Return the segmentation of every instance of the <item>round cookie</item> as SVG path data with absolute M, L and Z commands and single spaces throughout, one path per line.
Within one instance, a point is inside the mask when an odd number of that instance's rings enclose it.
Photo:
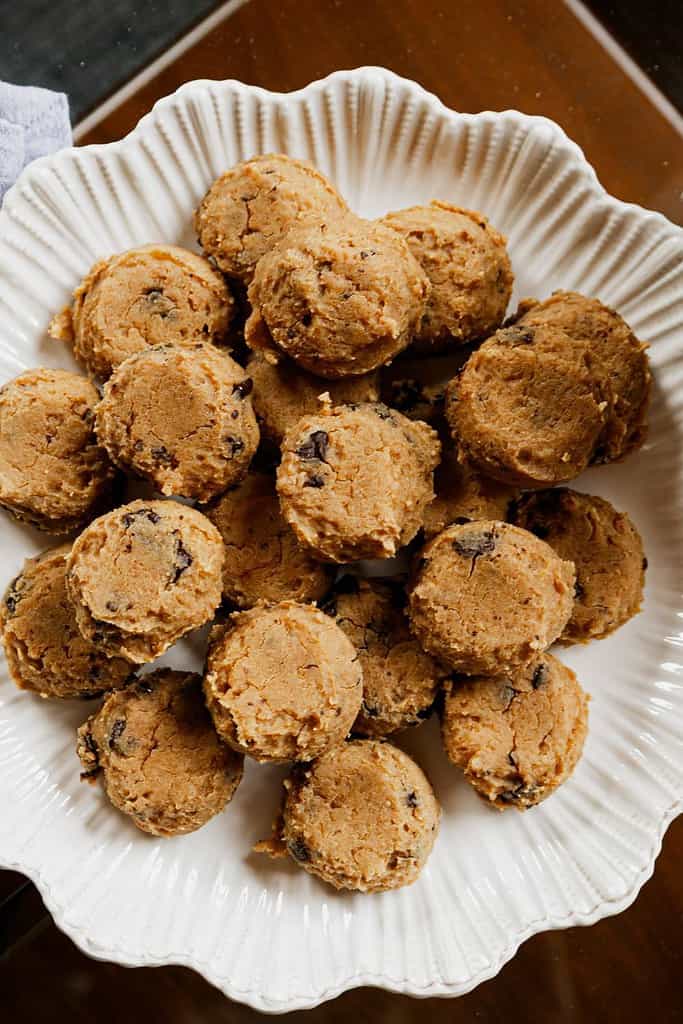
M 91 697 L 104 691 L 121 687 L 134 678 L 130 663 L 120 658 L 109 658 L 93 643 L 82 636 L 78 628 L 74 611 L 66 591 L 66 563 L 70 546 L 62 545 L 25 561 L 22 570 L 9 586 L 0 605 L 0 624 L 2 639 L 10 675 L 18 687 L 52 698 Z
M 590 463 L 604 425 L 606 402 L 592 368 L 592 357 L 588 346 L 575 341 L 558 328 L 550 326 L 513 326 L 497 332 L 472 355 L 459 375 L 448 386 L 446 393 L 446 415 L 463 457 L 486 475 L 511 485 L 532 488 L 569 480 L 580 474 Z
M 350 639 L 357 651 L 363 675 L 363 703 L 353 727 L 353 733 L 380 738 L 407 727 L 417 725 L 430 716 L 440 683 L 447 672 L 422 650 L 417 642 L 410 634 L 404 613 L 405 595 L 401 588 L 384 583 L 346 576 L 340 580 L 332 595 L 321 607 L 326 614 L 333 616 L 338 625 Z
M 82 376 L 62 370 L 41 368 L 26 371 L 0 388 L 0 504 L 18 518 L 40 529 L 59 534 L 71 531 L 91 517 L 109 494 L 114 478 L 114 470 L 104 449 L 98 445 L 94 430 L 94 410 L 100 396 L 93 384 Z
M 204 624 L 213 614 L 221 599 L 224 550 L 221 537 L 215 526 L 197 510 L 173 501 L 148 501 L 138 500 L 98 518 L 80 534 L 73 546 L 67 562 L 67 587 L 81 634 L 97 643 L 108 655 L 120 655 L 137 664 L 152 661 L 184 634 Z
M 278 243 L 284 233 L 296 226 L 330 219 L 345 214 L 349 208 L 332 185 L 311 163 L 279 154 L 266 154 L 237 164 L 216 180 L 207 192 L 194 216 L 194 226 L 201 246 L 223 272 L 248 284 L 252 279 L 257 262 Z
M 203 511 L 220 531 L 225 547 L 225 559 L 223 571 L 223 595 L 239 608 L 249 608 L 258 602 L 275 603 L 287 599 L 304 603 L 320 599 L 329 590 L 330 570 L 313 559 L 306 549 L 300 546 L 294 534 L 282 517 L 273 478 L 263 473 L 250 473 L 241 484 L 229 490 Z
M 139 678 L 136 684 L 108 695 L 99 711 L 79 729 L 77 752 L 83 768 L 82 778 L 92 781 L 101 773 L 106 794 L 114 806 L 129 816 L 142 831 L 161 837 L 186 834 L 195 831 L 224 809 L 233 797 L 243 773 L 243 757 L 219 741 L 203 702 L 200 676 L 188 672 L 160 669 Z
M 226 628 L 217 627 L 212 634 L 204 683 L 205 699 L 218 734 L 234 748 L 260 761 L 281 762 L 290 760 L 308 761 L 343 742 L 359 710 L 362 696 L 362 675 L 355 648 L 335 623 L 313 606 L 285 601 L 270 607 L 259 607 L 232 615 Z
M 599 380 L 607 401 L 606 422 L 592 459 L 596 464 L 622 459 L 628 452 L 640 447 L 645 439 L 652 379 L 645 345 L 638 340 L 620 315 L 597 300 L 572 292 L 558 291 L 545 301 L 526 300 L 520 304 L 516 317 L 521 325 L 557 327 L 576 341 L 590 346 L 593 370 Z
M 448 526 L 474 520 L 506 520 L 511 503 L 519 492 L 514 488 L 484 476 L 458 458 L 457 448 L 444 448 L 441 461 L 435 472 L 434 481 L 435 497 L 425 510 L 423 527 L 426 540 L 430 540 Z
M 547 655 L 509 677 L 488 677 L 454 680 L 447 689 L 442 716 L 442 738 L 446 753 L 452 763 L 463 770 L 466 778 L 480 796 L 501 810 L 512 807 L 522 810 L 537 804 L 548 796 L 571 775 L 581 755 L 587 731 L 588 699 L 573 672 L 551 655 Z
M 464 209 L 436 199 L 426 206 L 417 206 L 389 213 L 380 222 L 399 232 L 431 281 L 431 289 L 424 314 L 415 336 L 415 345 L 431 351 L 437 351 L 451 344 L 461 344 L 487 337 L 502 323 L 510 297 L 514 279 L 506 247 L 506 239 L 495 230 L 481 213 Z
M 618 511 L 605 499 L 564 488 L 557 488 L 523 495 L 515 505 L 514 522 L 547 542 L 560 557 L 575 562 L 576 575 L 574 607 L 571 616 L 560 637 L 560 642 L 569 644 L 607 636 L 639 611 L 643 593 L 645 561 L 642 540 L 627 514 Z
M 473 675 L 500 675 L 528 664 L 555 641 L 569 620 L 573 603 L 574 569 L 572 563 L 561 560 L 548 544 L 529 533 L 504 522 L 478 521 L 450 527 L 439 534 L 424 548 L 418 564 L 417 577 L 408 596 L 411 629 L 424 648 L 457 671 Z
M 292 428 L 302 416 L 316 413 L 320 407 L 320 396 L 327 393 L 333 406 L 377 400 L 379 396 L 378 378 L 376 373 L 334 381 L 324 381 L 302 370 L 291 361 L 284 358 L 276 364 L 272 364 L 260 354 L 254 354 L 248 363 L 247 370 L 254 382 L 252 401 L 263 435 L 279 446 L 288 430 Z
M 72 343 L 76 357 L 95 378 L 107 379 L 114 368 L 130 356 L 149 347 L 164 344 L 191 345 L 198 342 L 222 342 L 226 336 L 235 308 L 234 301 L 222 276 L 200 255 L 173 245 L 153 244 L 129 250 L 96 263 L 74 293 L 72 305 L 54 318 L 49 328 L 51 336 Z
M 348 405 L 333 409 L 323 407 L 318 415 L 304 417 L 288 433 L 283 443 L 282 460 L 277 473 L 277 486 L 283 515 L 301 542 L 324 561 L 345 562 L 358 559 L 391 557 L 414 537 L 422 523 L 425 508 L 433 497 L 433 471 L 439 459 L 440 445 L 436 433 L 424 423 L 412 421 L 381 404 Z
M 260 259 L 248 292 L 253 311 L 245 326 L 245 339 L 253 350 L 262 350 L 273 363 L 284 353 L 309 372 L 330 379 L 365 374 L 386 363 L 408 345 L 421 321 L 430 284 L 404 241 L 389 228 L 348 215 L 330 224 L 298 229 L 287 234 L 278 246 Z
M 355 740 L 327 753 L 310 765 L 297 769 L 285 783 L 286 793 L 282 814 L 281 839 L 292 858 L 308 872 L 339 889 L 380 892 L 401 887 L 415 881 L 427 861 L 436 837 L 441 812 L 430 783 L 418 765 L 405 753 L 391 744 L 374 740 Z
M 115 463 L 125 470 L 147 479 L 162 493 L 206 501 L 243 479 L 258 445 L 259 431 L 251 402 L 252 381 L 235 361 L 212 345 L 197 344 L 193 346 L 162 346 L 145 350 L 130 357 L 117 367 L 104 388 L 103 398 L 96 412 L 96 434 Z

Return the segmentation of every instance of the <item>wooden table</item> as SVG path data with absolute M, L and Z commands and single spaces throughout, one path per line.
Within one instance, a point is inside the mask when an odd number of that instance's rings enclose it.
M 128 132 L 157 99 L 192 78 L 235 78 L 276 90 L 292 90 L 335 69 L 366 64 L 384 65 L 437 93 L 446 104 L 462 111 L 514 108 L 555 118 L 582 147 L 608 191 L 620 197 L 658 210 L 683 223 L 683 132 L 681 118 L 576 0 L 283 0 L 232 0 L 92 114 L 76 131 L 79 143 L 113 141 Z M 683 1022 L 683 958 L 681 938 L 683 919 L 683 819 L 670 827 L 653 877 L 629 911 L 590 928 L 548 933 L 532 938 L 497 977 L 462 999 L 417 1001 L 372 990 L 354 991 L 319 1009 L 287 1018 L 313 1024 L 347 1021 L 400 1022 L 539 1024 L 581 1022 Z M 128 1019 L 132 1022 L 252 1022 L 261 1015 L 229 1002 L 197 976 L 182 967 L 132 971 L 86 959 L 47 921 L 0 961 L 0 993 L 11 1024 L 39 1024 L 57 1011 L 70 1014 L 71 1024 L 95 1020 L 100 1024 Z M 20 910 L 29 921 L 35 915 L 30 888 Z M 0 876 L 0 894 L 16 886 L 17 876 Z

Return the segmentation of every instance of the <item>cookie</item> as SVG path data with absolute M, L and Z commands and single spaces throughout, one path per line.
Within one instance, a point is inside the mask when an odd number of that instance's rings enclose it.
M 0 504 L 16 517 L 40 529 L 59 534 L 69 532 L 86 522 L 106 500 L 112 487 L 114 471 L 105 451 L 98 443 L 94 431 L 94 410 L 100 396 L 93 384 L 82 376 L 62 370 L 41 368 L 26 371 L 0 388 Z
M 641 446 L 647 434 L 647 417 L 652 380 L 646 348 L 635 336 L 628 325 L 616 311 L 602 304 L 599 300 L 571 292 L 558 291 L 545 301 L 525 300 L 520 305 L 516 317 L 520 325 L 554 327 L 559 328 L 576 341 L 590 346 L 593 368 L 607 400 L 606 421 L 592 458 L 592 462 L 601 463 L 622 459 L 629 452 Z
M 332 185 L 311 163 L 281 154 L 265 154 L 239 163 L 220 176 L 208 190 L 194 216 L 194 225 L 201 247 L 224 273 L 247 284 L 252 280 L 257 262 L 278 244 L 284 234 L 295 227 L 336 218 L 347 213 L 346 203 Z
M 202 256 L 176 246 L 161 244 L 152 244 L 129 250 L 96 263 L 74 293 L 72 305 L 53 319 L 49 329 L 51 336 L 72 343 L 76 358 L 97 378 L 106 380 L 114 369 L 131 355 L 160 344 L 192 345 L 198 342 L 222 342 L 227 334 L 236 305 L 222 276 Z
M 172 501 L 149 501 L 137 500 L 97 519 L 76 539 L 67 561 L 67 586 L 80 631 L 111 656 L 119 655 L 139 664 L 153 660 L 187 632 L 197 628 L 210 619 L 221 598 L 224 550 L 221 537 L 215 526 L 197 510 Z
M 422 350 L 435 351 L 487 337 L 502 323 L 510 297 L 514 279 L 506 247 L 506 239 L 493 228 L 481 213 L 464 209 L 436 199 L 426 206 L 417 206 L 389 213 L 380 222 L 400 233 L 430 280 L 431 288 L 424 315 L 415 335 L 415 344 Z
M 365 374 L 392 359 L 409 344 L 422 318 L 429 289 L 429 282 L 401 237 L 382 225 L 347 216 L 332 223 L 298 229 L 287 234 L 276 248 L 261 257 L 248 292 L 253 311 L 245 325 L 245 338 L 251 349 L 260 350 L 274 363 L 284 354 L 310 373 L 330 379 Z
M 410 633 L 404 612 L 405 594 L 398 585 L 346 576 L 341 579 L 331 595 L 321 607 L 348 636 L 357 651 L 363 675 L 363 700 L 359 714 L 353 726 L 353 733 L 380 738 L 407 727 L 417 725 L 430 716 L 440 683 L 446 672 L 436 661 L 423 651 Z
M 636 614 L 641 606 L 646 562 L 640 535 L 626 513 L 619 512 L 605 499 L 564 488 L 557 488 L 523 495 L 515 506 L 514 522 L 546 541 L 561 558 L 574 562 L 576 570 L 575 596 L 572 614 L 560 637 L 560 643 L 577 643 L 607 636 Z
M 134 678 L 130 663 L 120 658 L 109 658 L 92 642 L 83 637 L 78 628 L 74 611 L 66 591 L 66 562 L 70 547 L 63 545 L 26 560 L 22 570 L 9 586 L 0 605 L 0 624 L 2 639 L 10 675 L 18 687 L 52 698 L 91 697 L 107 690 L 120 688 Z
M 223 593 L 225 598 L 239 608 L 249 608 L 258 602 L 275 603 L 287 599 L 304 603 L 321 599 L 328 589 L 331 581 L 330 568 L 319 563 L 300 544 L 282 516 L 272 476 L 251 472 L 241 484 L 229 490 L 203 511 L 221 533 L 225 548 L 225 559 L 223 571 Z
M 286 601 L 270 607 L 259 607 L 230 616 L 227 627 L 215 627 L 210 645 L 204 684 L 206 702 L 218 733 L 230 746 L 260 761 L 281 762 L 290 760 L 308 761 L 343 742 L 359 710 L 362 696 L 362 674 L 353 645 L 331 619 L 312 606 Z
M 591 462 L 604 426 L 607 403 L 592 369 L 592 356 L 588 346 L 574 340 L 555 326 L 515 326 L 498 331 L 471 356 L 459 376 L 450 383 L 446 392 L 446 415 L 462 455 L 481 472 L 504 483 L 527 488 L 536 488 L 570 480 L 579 475 Z
M 248 363 L 247 370 L 254 383 L 252 399 L 262 434 L 279 446 L 288 430 L 303 416 L 316 413 L 320 406 L 319 397 L 327 392 L 333 405 L 339 405 L 377 400 L 379 396 L 378 378 L 376 373 L 334 381 L 322 380 L 302 370 L 291 361 L 284 358 L 276 364 L 269 363 L 261 354 L 254 354 Z
M 283 515 L 301 542 L 323 561 L 345 562 L 363 558 L 384 558 L 392 556 L 413 538 L 421 526 L 426 506 L 433 497 L 433 471 L 439 459 L 440 444 L 434 431 L 424 423 L 414 422 L 381 404 L 369 404 L 323 409 L 317 415 L 304 417 L 288 432 L 283 443 L 282 460 L 277 473 L 277 486 Z
M 572 773 L 581 755 L 587 731 L 588 699 L 573 672 L 551 655 L 546 656 L 508 677 L 488 677 L 454 680 L 447 689 L 442 717 L 442 738 L 446 753 L 452 763 L 463 770 L 466 779 L 482 798 L 501 810 L 511 807 L 524 810 L 539 803 L 557 789 Z
M 409 617 L 412 631 L 426 650 L 459 672 L 474 675 L 501 675 L 528 664 L 556 640 L 568 622 L 573 607 L 574 569 L 572 562 L 562 561 L 548 544 L 522 529 L 502 522 L 479 521 L 450 527 L 439 534 L 423 549 L 409 597 Z
M 338 889 L 381 892 L 411 884 L 417 879 L 431 852 L 439 826 L 440 808 L 430 784 L 420 767 L 405 753 L 389 743 L 372 740 L 355 740 L 325 754 L 310 765 L 296 769 L 285 783 L 286 789 L 279 840 L 293 859 L 307 871 Z
M 160 669 L 139 678 L 137 683 L 107 696 L 99 711 L 79 729 L 77 752 L 83 768 L 82 778 L 92 781 L 101 774 L 105 792 L 112 804 L 131 818 L 142 831 L 162 837 L 186 834 L 195 831 L 224 809 L 233 797 L 243 773 L 243 757 L 219 741 L 203 702 L 200 677 L 192 673 Z
M 435 499 L 425 509 L 423 526 L 425 539 L 430 540 L 448 526 L 476 520 L 506 520 L 512 502 L 519 493 L 518 489 L 483 476 L 472 467 L 459 459 L 456 447 L 444 447 L 442 458 L 434 474 Z
M 198 344 L 191 346 L 163 346 L 144 350 L 119 365 L 105 386 L 102 400 L 96 411 L 96 429 L 98 438 L 117 466 L 151 482 L 163 495 L 177 495 L 207 501 L 244 478 L 259 442 L 259 431 L 250 397 L 253 385 L 243 368 L 213 345 Z

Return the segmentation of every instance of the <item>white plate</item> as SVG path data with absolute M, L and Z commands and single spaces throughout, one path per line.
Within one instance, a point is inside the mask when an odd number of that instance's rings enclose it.
M 561 652 L 592 695 L 590 734 L 583 759 L 573 779 L 545 804 L 525 814 L 494 814 L 476 800 L 442 756 L 434 721 L 405 740 L 431 776 L 445 812 L 440 835 L 426 870 L 414 887 L 380 896 L 337 894 L 292 865 L 250 854 L 251 843 L 267 834 L 278 800 L 281 771 L 250 764 L 233 805 L 198 833 L 171 841 L 147 838 L 107 804 L 99 789 L 79 784 L 73 731 L 89 710 L 83 702 L 48 703 L 13 688 L 3 663 L 0 681 L 0 863 L 32 877 L 57 923 L 87 954 L 132 965 L 179 963 L 193 967 L 230 996 L 267 1012 L 312 1006 L 353 986 L 368 984 L 421 996 L 460 994 L 494 974 L 528 936 L 543 929 L 590 923 L 627 907 L 651 873 L 665 828 L 680 808 L 683 786 L 682 531 L 683 369 L 683 233 L 657 214 L 616 201 L 605 193 L 577 146 L 551 121 L 514 112 L 457 115 L 416 85 L 378 68 L 338 73 L 295 94 L 278 95 L 234 82 L 195 82 L 160 102 L 122 143 L 63 151 L 33 164 L 7 196 L 0 217 L 0 381 L 36 364 L 72 366 L 68 350 L 45 336 L 48 321 L 96 258 L 154 239 L 193 245 L 190 214 L 210 182 L 228 166 L 257 152 L 279 150 L 310 158 L 335 181 L 356 211 L 367 216 L 437 197 L 482 210 L 507 234 L 517 282 L 515 294 L 545 296 L 558 287 L 578 289 L 614 305 L 651 346 L 656 386 L 649 443 L 623 464 L 591 470 L 576 486 L 605 496 L 629 512 L 642 532 L 650 564 L 643 612 L 609 639 Z M 2 516 L 0 528 L 3 582 L 19 570 L 23 558 L 44 546 L 44 538 Z M 201 642 L 195 638 L 171 653 L 172 663 L 197 665 Z

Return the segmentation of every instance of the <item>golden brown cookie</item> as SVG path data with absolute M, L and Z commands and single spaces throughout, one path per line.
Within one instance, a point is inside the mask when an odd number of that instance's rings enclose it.
M 145 350 L 130 357 L 117 367 L 104 388 L 103 398 L 96 411 L 96 434 L 115 463 L 123 469 L 150 481 L 164 495 L 177 495 L 206 501 L 243 479 L 258 445 L 259 431 L 250 398 L 253 383 L 240 365 L 213 345 L 198 344 L 193 346 L 162 346 Z
M 364 558 L 384 558 L 393 556 L 399 547 L 410 542 L 422 525 L 424 510 L 433 497 L 433 470 L 439 459 L 440 444 L 434 431 L 424 423 L 414 422 L 381 404 L 368 404 L 333 408 L 323 407 L 318 415 L 304 417 L 288 433 L 283 443 L 282 460 L 277 472 L 277 488 L 284 517 L 302 543 L 323 561 L 344 562 Z
M 18 518 L 40 529 L 59 534 L 68 532 L 84 523 L 108 497 L 114 479 L 114 470 L 104 449 L 98 445 L 94 430 L 94 410 L 99 398 L 96 388 L 85 377 L 62 370 L 41 368 L 26 371 L 0 389 L 0 504 Z
M 244 161 L 231 168 L 215 181 L 207 192 L 195 214 L 194 225 L 201 246 L 223 272 L 247 284 L 251 281 L 258 260 L 275 246 L 286 232 L 294 227 L 333 219 L 348 212 L 346 203 L 326 178 L 309 162 L 295 159 L 284 154 L 266 154 Z
M 137 500 L 97 519 L 76 539 L 67 562 L 67 587 L 81 632 L 112 656 L 120 655 L 137 664 L 152 661 L 184 634 L 200 626 L 210 619 L 221 599 L 224 550 L 221 537 L 215 526 L 197 510 L 173 501 L 149 501 Z
M 82 778 L 92 781 L 101 773 L 105 791 L 112 804 L 130 817 L 142 831 L 161 837 L 186 834 L 195 831 L 224 809 L 233 796 L 243 774 L 243 758 L 218 739 L 203 701 L 200 677 L 192 673 L 160 669 L 142 677 L 133 685 L 109 695 L 98 712 L 79 729 L 77 752 L 83 768 Z
M 0 622 L 3 644 L 10 674 L 17 686 L 52 698 L 89 697 L 124 685 L 134 677 L 130 663 L 120 658 L 110 658 L 95 644 L 82 636 L 78 628 L 74 611 L 66 591 L 66 562 L 70 547 L 63 544 L 25 561 L 21 573 L 9 584 L 0 607 Z
M 558 327 L 573 339 L 590 347 L 593 369 L 608 402 L 605 425 L 593 456 L 593 463 L 609 462 L 623 458 L 629 452 L 641 446 L 646 436 L 648 410 L 652 381 L 646 346 L 638 340 L 620 315 L 597 300 L 572 292 L 558 291 L 541 303 L 531 299 L 523 300 L 515 317 L 521 325 Z
M 429 540 L 448 526 L 474 520 L 507 520 L 510 506 L 518 493 L 517 489 L 484 476 L 458 457 L 456 447 L 444 447 L 441 460 L 435 472 L 434 479 L 435 499 L 426 507 L 423 526 L 425 538 Z
M 572 563 L 560 559 L 548 544 L 524 530 L 503 522 L 477 521 L 450 527 L 435 537 L 423 550 L 409 597 L 409 617 L 412 631 L 425 649 L 457 671 L 473 675 L 501 675 L 528 664 L 553 643 L 561 633 L 570 617 L 573 603 L 574 568 Z
M 348 215 L 332 223 L 298 229 L 287 234 L 278 246 L 260 259 L 248 292 L 253 311 L 245 326 L 245 337 L 251 349 L 260 350 L 274 363 L 285 353 L 304 369 L 319 376 L 332 379 L 365 374 L 387 362 L 408 345 L 422 317 L 430 284 L 404 241 L 389 228 Z
M 404 612 L 405 592 L 396 584 L 344 576 L 320 608 L 332 617 L 349 638 L 357 651 L 363 675 L 363 703 L 353 727 L 353 733 L 380 738 L 407 727 L 417 725 L 430 716 L 441 681 L 448 671 L 422 650 L 410 633 Z
M 309 765 L 297 768 L 285 783 L 286 792 L 279 835 L 269 849 L 283 846 L 293 859 L 308 872 L 339 889 L 380 892 L 412 884 L 418 877 L 432 850 L 440 820 L 440 808 L 430 784 L 420 767 L 405 753 L 389 743 L 372 740 L 355 740 L 328 752 Z M 261 844 L 259 849 L 269 851 L 268 844 Z
M 547 655 L 511 676 L 485 677 L 454 680 L 447 690 L 442 718 L 442 739 L 449 760 L 464 771 L 466 779 L 482 798 L 501 810 L 511 807 L 524 810 L 539 803 L 557 789 L 572 773 L 581 755 L 587 731 L 588 699 L 573 672 L 551 655 Z
M 96 263 L 74 293 L 72 306 L 56 316 L 49 327 L 51 336 L 72 343 L 76 357 L 96 378 L 107 379 L 114 368 L 130 356 L 149 347 L 164 344 L 191 345 L 197 342 L 223 342 L 235 310 L 234 300 L 221 275 L 202 256 L 176 246 L 161 244 L 152 244 L 129 250 Z
M 290 760 L 308 761 L 343 742 L 359 710 L 362 696 L 362 675 L 354 646 L 331 619 L 312 606 L 286 601 L 270 607 L 258 607 L 231 616 L 226 626 L 216 627 L 212 634 L 204 683 L 206 702 L 219 735 L 234 748 L 260 761 L 281 762 Z
M 203 511 L 220 531 L 225 547 L 225 559 L 223 571 L 223 592 L 226 599 L 240 608 L 249 608 L 258 602 L 275 603 L 287 599 L 302 602 L 318 600 L 327 592 L 331 581 L 331 569 L 317 562 L 299 543 L 295 535 L 282 517 L 273 478 L 263 473 L 250 473 L 241 484 L 229 490 Z
M 412 207 L 389 213 L 381 219 L 382 223 L 395 230 L 403 237 L 430 280 L 431 289 L 424 315 L 415 336 L 415 344 L 422 349 L 433 351 L 487 337 L 502 323 L 510 297 L 514 278 L 506 248 L 506 239 L 494 229 L 481 213 L 460 208 L 446 202 L 434 200 L 429 205 Z
M 461 455 L 484 474 L 511 485 L 532 488 L 570 480 L 580 474 L 591 461 L 604 426 L 607 403 L 592 367 L 592 356 L 588 346 L 572 339 L 559 328 L 552 326 L 513 326 L 497 332 L 470 357 L 461 374 L 449 384 L 446 394 L 446 414 Z
M 618 511 L 605 499 L 563 488 L 524 494 L 515 505 L 514 522 L 547 542 L 561 558 L 574 562 L 576 570 L 575 596 L 572 614 L 560 637 L 560 642 L 569 644 L 607 636 L 639 612 L 643 593 L 645 561 L 641 537 L 627 514 Z

